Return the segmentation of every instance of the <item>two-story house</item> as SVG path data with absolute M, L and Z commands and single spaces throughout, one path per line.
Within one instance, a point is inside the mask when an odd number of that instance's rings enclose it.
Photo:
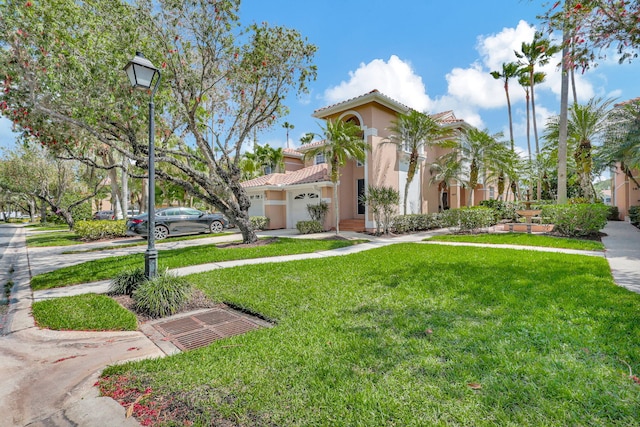
M 340 230 L 374 230 L 375 225 L 366 205 L 359 200 L 369 186 L 391 186 L 401 194 L 400 207 L 404 205 L 403 200 L 409 161 L 409 156 L 402 144 L 389 143 L 390 133 L 388 129 L 399 113 L 408 113 L 410 108 L 374 90 L 361 96 L 316 110 L 312 116 L 324 120 L 341 120 L 353 122 L 362 129 L 363 137 L 370 147 L 364 162 L 350 160 L 340 171 L 339 192 Z M 322 141 L 316 141 L 295 149 L 285 149 L 285 173 L 272 173 L 242 183 L 251 200 L 250 216 L 267 216 L 270 220 L 270 229 L 295 228 L 297 222 L 309 219 L 307 204 L 316 204 L 323 200 L 329 204 L 329 211 L 324 225 L 326 229 L 335 228 L 336 223 L 333 206 L 333 184 L 329 178 L 329 167 L 321 154 L 305 161 L 304 152 Z M 425 213 L 464 206 L 466 199 L 466 189 L 456 184 L 432 183 L 428 165 L 443 154 L 445 149 L 434 147 L 421 152 L 418 169 L 409 189 L 407 204 L 407 213 Z M 443 126 L 461 130 L 469 129 L 470 125 L 455 117 L 451 111 L 432 115 Z M 475 203 L 489 197 L 489 189 L 479 185 L 474 196 Z

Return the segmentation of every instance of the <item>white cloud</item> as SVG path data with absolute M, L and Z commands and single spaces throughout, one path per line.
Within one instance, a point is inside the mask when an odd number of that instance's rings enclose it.
M 410 64 L 402 60 L 397 55 L 392 55 L 387 62 L 381 59 L 375 59 L 368 63 L 361 63 L 357 70 L 348 72 L 350 77 L 348 81 L 343 81 L 338 85 L 327 89 L 324 94 L 324 98 L 331 104 L 362 95 L 376 89 L 393 99 L 419 111 L 426 111 L 431 103 L 421 77 L 415 73 Z

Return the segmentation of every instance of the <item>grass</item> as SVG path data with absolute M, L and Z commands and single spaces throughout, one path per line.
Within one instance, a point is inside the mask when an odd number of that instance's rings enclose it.
M 275 242 L 267 245 L 243 248 L 239 247 L 219 248 L 214 245 L 202 245 L 164 251 L 160 251 L 158 259 L 159 269 L 170 269 L 207 263 L 241 259 L 246 259 L 315 252 L 345 247 L 359 242 L 357 241 L 278 238 Z M 108 257 L 63 268 L 33 277 L 31 281 L 32 290 L 40 290 L 113 278 L 119 272 L 137 267 L 144 264 L 144 253 L 125 255 L 126 256 Z
M 607 260 L 577 255 L 514 251 L 506 249 L 399 244 L 342 257 L 246 266 L 189 276 L 189 280 L 216 301 L 224 301 L 275 320 L 276 326 L 215 342 L 207 347 L 169 357 L 108 367 L 103 374 L 102 391 L 125 387 L 137 389 L 139 395 L 149 392 L 139 404 L 173 417 L 176 425 L 192 425 L 296 426 L 347 425 L 351 426 L 496 425 L 640 425 L 640 386 L 630 378 L 628 366 L 640 372 L 640 320 L 640 296 L 614 285 Z
M 51 224 L 43 225 L 40 223 L 36 223 L 34 224 L 30 224 L 25 226 L 25 228 L 30 229 L 35 229 L 35 231 L 62 231 L 67 230 L 69 229 L 68 225 L 64 224 Z
M 605 247 L 601 242 L 589 240 L 540 235 L 524 233 L 484 233 L 486 234 L 466 235 L 445 235 L 435 236 L 424 240 L 450 242 L 464 242 L 477 243 L 518 245 L 559 248 L 592 251 L 604 251 Z
M 61 246 L 68 246 L 81 244 L 86 242 L 81 241 L 75 233 L 71 231 L 55 231 L 51 232 L 26 235 L 26 243 L 28 247 L 38 247 Z
M 137 320 L 134 314 L 121 306 L 114 300 L 103 295 L 86 294 L 75 296 L 65 297 L 35 302 L 32 306 L 33 315 L 37 325 L 41 327 L 56 330 L 117 331 L 131 331 L 137 329 Z
M 229 232 L 224 232 L 222 233 L 188 235 L 171 237 L 159 241 L 155 241 L 155 245 L 161 245 L 165 243 L 171 243 L 181 241 L 194 240 L 206 238 L 218 237 L 233 234 Z M 113 246 L 105 246 L 101 247 L 79 250 L 72 250 L 61 252 L 65 254 L 84 253 L 111 250 L 115 247 Z M 123 243 L 117 245 L 117 249 L 147 245 L 147 240 L 143 241 L 138 241 L 131 243 Z

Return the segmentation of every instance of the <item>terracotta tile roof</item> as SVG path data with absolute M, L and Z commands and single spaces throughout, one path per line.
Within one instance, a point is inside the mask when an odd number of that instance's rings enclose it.
M 377 97 L 382 99 L 393 105 L 398 109 L 407 111 L 411 108 L 397 101 L 382 93 L 379 90 L 375 89 L 371 91 L 362 95 L 349 99 L 327 106 L 321 108 L 314 111 L 313 116 L 315 116 L 324 111 L 332 109 L 344 104 L 348 104 L 352 103 L 361 99 L 363 100 L 367 98 L 375 98 Z
M 246 181 L 241 184 L 244 188 L 252 188 L 266 186 L 285 186 L 329 181 L 328 168 L 328 164 L 324 163 L 304 168 L 296 171 L 285 173 L 275 173 L 263 176 Z
M 614 107 L 618 107 L 631 104 L 638 103 L 640 102 L 640 97 L 638 97 L 625 101 L 615 104 L 614 103 Z

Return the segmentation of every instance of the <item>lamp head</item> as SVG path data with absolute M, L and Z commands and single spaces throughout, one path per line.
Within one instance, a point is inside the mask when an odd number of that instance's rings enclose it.
M 134 88 L 147 89 L 151 88 L 154 77 L 160 71 L 147 59 L 146 59 L 142 53 L 136 51 L 136 55 L 124 68 L 130 80 L 131 84 Z

